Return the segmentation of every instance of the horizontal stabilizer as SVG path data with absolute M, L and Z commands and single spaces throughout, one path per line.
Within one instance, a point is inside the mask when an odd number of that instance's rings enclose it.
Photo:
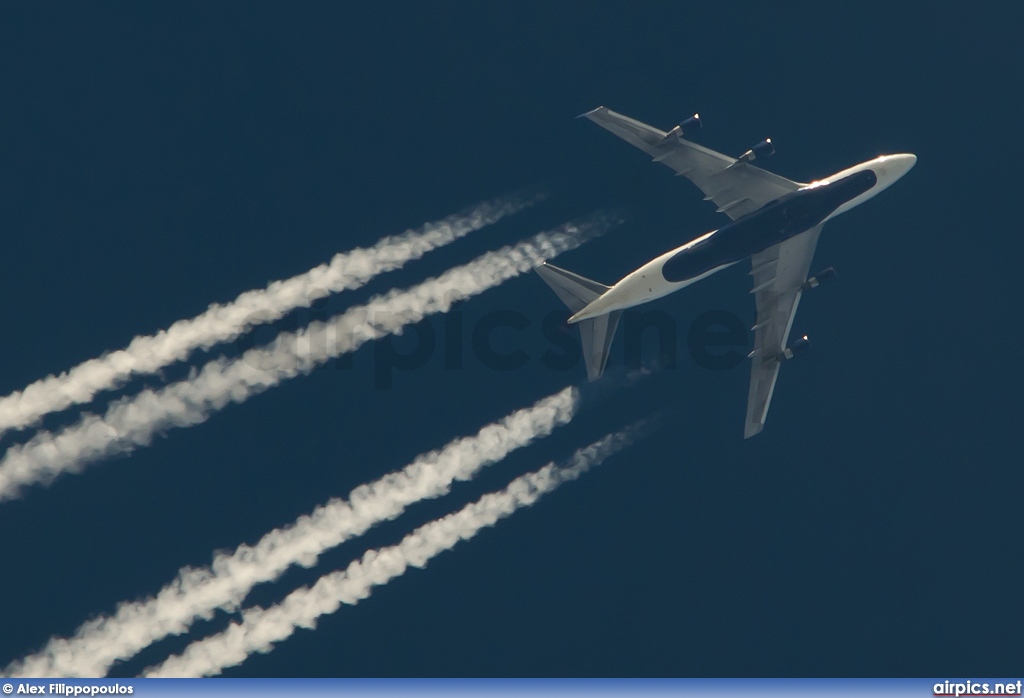
M 534 269 L 555 292 L 564 303 L 575 313 L 606 292 L 610 287 L 604 285 L 568 271 L 547 263 L 543 263 Z
M 610 349 L 621 313 L 621 311 L 614 311 L 610 313 L 575 323 L 580 327 L 581 339 L 589 381 L 594 381 L 601 377 L 605 368 L 610 353 Z
M 581 335 L 582 348 L 588 375 L 588 380 L 593 381 L 601 376 L 605 368 L 620 315 L 620 310 L 577 322 Z M 572 312 L 576 313 L 609 290 L 609 287 L 547 263 L 543 263 L 535 269 L 539 276 L 549 285 Z

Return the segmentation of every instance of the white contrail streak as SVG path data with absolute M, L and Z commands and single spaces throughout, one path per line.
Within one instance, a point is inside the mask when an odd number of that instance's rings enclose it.
M 318 617 L 337 611 L 342 604 L 355 604 L 369 595 L 373 587 L 383 585 L 402 574 L 410 567 L 424 567 L 435 556 L 476 535 L 482 528 L 490 526 L 521 508 L 529 505 L 564 482 L 574 480 L 589 469 L 630 443 L 635 438 L 637 426 L 612 434 L 576 452 L 565 465 L 548 464 L 539 470 L 516 478 L 503 490 L 485 495 L 459 511 L 419 527 L 394 546 L 369 551 L 346 568 L 323 576 L 311 587 L 303 587 L 291 593 L 279 604 L 266 609 L 255 607 L 243 610 L 241 622 L 232 622 L 225 631 L 191 644 L 179 655 L 174 655 L 158 666 L 148 669 L 143 675 L 147 677 L 193 677 L 215 675 L 225 668 L 240 664 L 254 653 L 269 653 L 275 644 L 291 636 L 297 628 L 315 628 Z
M 40 432 L 25 444 L 12 446 L 0 461 L 0 501 L 16 498 L 25 486 L 38 483 L 47 484 L 62 473 L 78 472 L 90 463 L 117 453 L 125 453 L 150 443 L 154 435 L 166 429 L 196 425 L 231 402 L 240 403 L 295 376 L 308 373 L 330 359 L 356 349 L 368 341 L 398 332 L 432 314 L 447 311 L 453 303 L 479 294 L 529 270 L 542 261 L 574 248 L 618 222 L 605 216 L 595 216 L 578 223 L 570 223 L 485 255 L 411 288 L 390 292 L 325 321 L 315 321 L 297 332 L 282 332 L 267 346 L 251 349 L 237 359 L 218 358 L 207 363 L 195 376 L 157 390 L 150 389 L 112 403 L 103 417 L 91 413 L 58 433 Z
M 379 522 L 398 517 L 410 503 L 447 494 L 453 482 L 472 479 L 483 467 L 502 459 L 512 451 L 545 436 L 571 420 L 577 407 L 577 390 L 570 387 L 482 428 L 476 435 L 454 440 L 442 448 L 419 456 L 405 468 L 352 490 L 347 501 L 336 497 L 289 525 L 266 533 L 254 546 L 242 545 L 232 553 L 216 553 L 210 568 L 185 568 L 153 598 L 120 604 L 112 616 L 100 617 L 83 624 L 71 639 L 52 638 L 40 652 L 8 665 L 3 675 L 25 677 L 65 676 L 96 677 L 105 675 L 116 661 L 127 659 L 167 636 L 185 633 L 195 619 L 212 617 L 216 609 L 235 611 L 255 585 L 279 578 L 291 565 L 314 566 L 322 553 L 362 533 Z
M 521 210 L 537 201 L 539 197 L 498 199 L 398 235 L 386 237 L 369 248 L 360 248 L 335 255 L 330 262 L 288 279 L 274 282 L 263 289 L 247 291 L 228 304 L 214 304 L 195 318 L 181 320 L 153 335 L 135 337 L 126 348 L 84 362 L 61 375 L 51 375 L 0 399 L 0 432 L 31 426 L 47 414 L 91 401 L 97 393 L 121 387 L 133 376 L 150 374 L 177 361 L 185 360 L 195 349 L 208 349 L 217 344 L 233 340 L 256 325 L 272 322 L 329 294 L 360 287 L 379 274 L 397 269 L 429 252 Z

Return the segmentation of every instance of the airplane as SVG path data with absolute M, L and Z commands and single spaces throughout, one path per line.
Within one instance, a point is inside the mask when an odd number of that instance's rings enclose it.
M 685 139 L 703 126 L 697 113 L 665 132 L 601 106 L 582 115 L 635 146 L 695 184 L 731 221 L 651 260 L 610 287 L 544 262 L 535 270 L 574 314 L 567 321 L 579 326 L 589 381 L 598 380 L 604 370 L 621 311 L 671 294 L 732 265 L 750 258 L 756 309 L 754 348 L 747 357 L 752 360 L 744 439 L 762 432 L 782 363 L 810 348 L 807 335 L 787 344 L 801 294 L 836 275 L 831 266 L 813 276 L 808 275 L 822 227 L 829 220 L 869 200 L 905 175 L 916 164 L 916 155 L 906 153 L 883 155 L 810 183 L 795 182 L 751 164 L 776 152 L 770 139 L 765 139 L 734 159 Z

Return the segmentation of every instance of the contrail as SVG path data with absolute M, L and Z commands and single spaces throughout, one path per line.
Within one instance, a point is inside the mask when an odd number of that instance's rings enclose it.
M 404 573 L 410 566 L 423 568 L 434 557 L 519 509 L 530 505 L 565 482 L 577 479 L 581 474 L 634 441 L 643 425 L 636 425 L 612 434 L 576 452 L 563 466 L 550 463 L 539 470 L 516 478 L 503 490 L 488 494 L 458 511 L 419 527 L 394 546 L 369 551 L 346 568 L 323 576 L 311 587 L 303 587 L 291 593 L 279 604 L 266 609 L 255 607 L 243 610 L 241 622 L 232 622 L 225 631 L 191 644 L 183 652 L 144 672 L 144 677 L 194 677 L 215 675 L 225 668 L 240 664 L 254 653 L 269 653 L 275 644 L 291 636 L 297 628 L 315 628 L 318 617 L 337 611 L 342 604 L 355 604 L 369 595 L 373 587 L 383 585 Z
M 414 230 L 383 238 L 373 246 L 336 254 L 330 262 L 288 279 L 274 282 L 263 289 L 247 291 L 228 304 L 212 304 L 205 312 L 191 319 L 184 319 L 153 335 L 135 337 L 126 348 L 84 362 L 61 375 L 51 375 L 0 399 L 0 433 L 32 425 L 45 415 L 71 406 L 90 402 L 98 392 L 119 388 L 133 376 L 150 374 L 177 361 L 185 360 L 195 349 L 208 349 L 216 344 L 233 340 L 256 325 L 272 322 L 329 294 L 360 287 L 379 274 L 399 268 L 431 251 L 536 203 L 541 196 L 496 199 Z
M 128 659 L 146 647 L 166 637 L 184 633 L 197 618 L 211 618 L 217 608 L 235 612 L 255 585 L 279 578 L 291 565 L 314 566 L 322 553 L 362 533 L 379 522 L 398 517 L 410 503 L 446 494 L 455 480 L 469 480 L 485 466 L 501 460 L 512 451 L 545 436 L 571 420 L 577 408 L 577 391 L 569 387 L 482 429 L 475 435 L 454 440 L 442 448 L 419 456 L 405 468 L 352 490 L 347 501 L 336 497 L 289 525 L 267 533 L 253 546 L 242 545 L 232 553 L 217 553 L 208 569 L 185 568 L 153 598 L 120 604 L 112 616 L 100 617 L 83 624 L 71 639 L 52 638 L 41 651 L 7 666 L 4 676 L 64 676 L 95 677 L 105 675 L 116 661 Z
M 297 375 L 307 374 L 330 359 L 361 347 L 365 342 L 397 332 L 431 314 L 447 311 L 453 303 L 479 294 L 529 270 L 542 261 L 576 247 L 618 222 L 604 214 L 538 234 L 517 244 L 488 253 L 411 288 L 392 291 L 325 321 L 315 321 L 297 332 L 282 332 L 267 346 L 251 349 L 236 359 L 221 358 L 208 362 L 195 376 L 157 390 L 150 389 L 112 403 L 103 416 L 89 414 L 58 433 L 41 431 L 25 444 L 12 446 L 0 461 L 0 501 L 16 498 L 25 486 L 38 483 L 47 484 L 62 473 L 78 472 L 90 463 L 117 453 L 126 453 L 150 443 L 154 435 L 166 429 L 196 425 L 231 402 L 240 403 Z

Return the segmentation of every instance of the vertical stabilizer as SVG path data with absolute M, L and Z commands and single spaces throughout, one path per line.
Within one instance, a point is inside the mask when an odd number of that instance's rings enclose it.
M 620 311 L 613 312 L 579 322 L 583 354 L 587 370 L 588 380 L 593 381 L 599 378 L 603 373 L 620 316 Z M 608 291 L 610 287 L 549 264 L 545 263 L 535 268 L 540 277 L 546 282 L 574 314 Z

